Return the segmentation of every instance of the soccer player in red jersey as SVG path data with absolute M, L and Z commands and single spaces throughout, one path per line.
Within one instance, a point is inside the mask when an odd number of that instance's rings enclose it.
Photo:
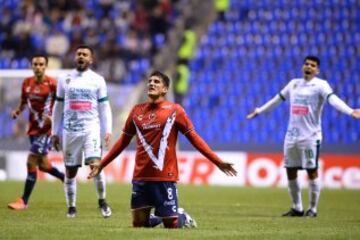
M 20 102 L 18 106 L 11 114 L 13 119 L 16 119 L 27 106 L 29 109 L 29 125 L 27 133 L 29 135 L 31 146 L 27 161 L 27 176 L 24 189 L 23 196 L 14 202 L 8 204 L 8 208 L 16 210 L 25 210 L 28 206 L 28 201 L 37 179 L 37 167 L 42 171 L 48 173 L 62 181 L 64 180 L 64 174 L 50 164 L 47 157 L 48 152 L 51 146 L 50 141 L 52 107 L 54 103 L 56 88 L 56 80 L 44 74 L 49 60 L 45 55 L 34 55 L 31 60 L 31 65 L 34 75 L 25 79 L 22 84 L 22 89 Z
M 148 101 L 134 107 L 128 117 L 120 137 L 102 161 L 93 164 L 93 168 L 88 177 L 91 178 L 100 173 L 104 167 L 117 157 L 128 145 L 135 134 L 137 136 L 136 140 L 137 146 L 135 165 L 132 184 L 133 183 L 131 203 L 133 222 L 133 227 L 152 227 L 162 222 L 166 228 L 197 227 L 195 222 L 183 209 L 178 208 L 176 183 L 178 180 L 178 166 L 176 152 L 176 144 L 179 131 L 186 136 L 189 141 L 206 157 L 228 176 L 235 176 L 237 173 L 232 164 L 221 160 L 210 148 L 200 136 L 196 132 L 191 121 L 184 110 L 180 105 L 164 100 L 169 88 L 170 80 L 166 75 L 158 71 L 154 71 L 148 79 Z M 155 215 L 150 214 L 152 208 L 155 208 Z

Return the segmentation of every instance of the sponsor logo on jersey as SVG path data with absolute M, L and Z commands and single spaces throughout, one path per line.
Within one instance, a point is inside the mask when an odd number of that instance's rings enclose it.
M 142 126 L 144 130 L 152 129 L 156 128 L 160 128 L 160 124 L 143 124 Z
M 69 106 L 70 104 L 70 109 L 75 110 L 90 110 L 92 106 L 92 103 L 88 101 L 70 101 Z
M 164 109 L 171 109 L 173 107 L 170 105 L 165 105 L 160 108 Z
M 309 108 L 308 106 L 294 105 L 293 105 L 291 109 L 292 114 L 297 115 L 308 115 L 309 113 Z

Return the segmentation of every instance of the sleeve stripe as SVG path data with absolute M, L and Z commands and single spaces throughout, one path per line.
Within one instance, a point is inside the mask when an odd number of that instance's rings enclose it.
M 329 94 L 328 94 L 326 98 L 327 102 L 329 98 L 329 97 L 334 94 L 333 92 Z
M 98 99 L 98 102 L 101 102 L 108 101 L 108 97 L 104 97 L 100 99 Z
M 55 100 L 58 101 L 59 101 L 63 102 L 64 100 L 64 98 L 61 98 L 57 96 L 55 96 Z
M 280 98 L 284 101 L 287 99 L 280 93 L 278 94 Z
M 194 128 L 190 128 L 192 129 L 188 129 L 184 134 L 185 135 L 194 130 Z

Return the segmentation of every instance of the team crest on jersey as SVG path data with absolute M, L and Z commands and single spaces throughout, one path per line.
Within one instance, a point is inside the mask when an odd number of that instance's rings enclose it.
M 69 84 L 71 80 L 72 79 L 68 78 L 65 80 L 66 84 Z
M 36 88 L 35 86 L 34 93 L 40 93 L 40 90 L 37 86 Z
M 155 113 L 151 113 L 149 116 L 149 120 L 154 120 L 156 118 L 156 114 Z
M 25 91 L 28 93 L 30 92 L 30 86 L 28 86 Z
M 294 84 L 293 89 L 296 89 L 297 88 L 297 84 Z
M 143 114 L 139 115 L 138 114 L 137 119 L 140 121 L 144 120 L 143 119 Z

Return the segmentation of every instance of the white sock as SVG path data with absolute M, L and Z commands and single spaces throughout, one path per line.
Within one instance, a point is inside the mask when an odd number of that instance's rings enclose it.
M 318 178 L 309 181 L 309 209 L 316 213 L 317 212 L 317 208 L 319 200 L 320 192 L 321 188 L 320 186 L 320 182 Z
M 65 176 L 64 183 L 64 187 L 65 195 L 66 199 L 67 207 L 75 207 L 76 205 L 76 198 L 77 188 L 76 177 L 72 178 L 67 178 L 69 177 Z
M 293 208 L 298 211 L 303 211 L 302 201 L 301 194 L 301 190 L 300 185 L 297 179 L 296 177 L 296 179 L 288 181 L 288 188 L 289 194 L 292 200 L 293 204 Z
M 105 199 L 106 195 L 106 182 L 105 175 L 103 171 L 101 171 L 101 172 L 98 176 L 94 177 L 94 182 L 98 197 L 98 199 Z

